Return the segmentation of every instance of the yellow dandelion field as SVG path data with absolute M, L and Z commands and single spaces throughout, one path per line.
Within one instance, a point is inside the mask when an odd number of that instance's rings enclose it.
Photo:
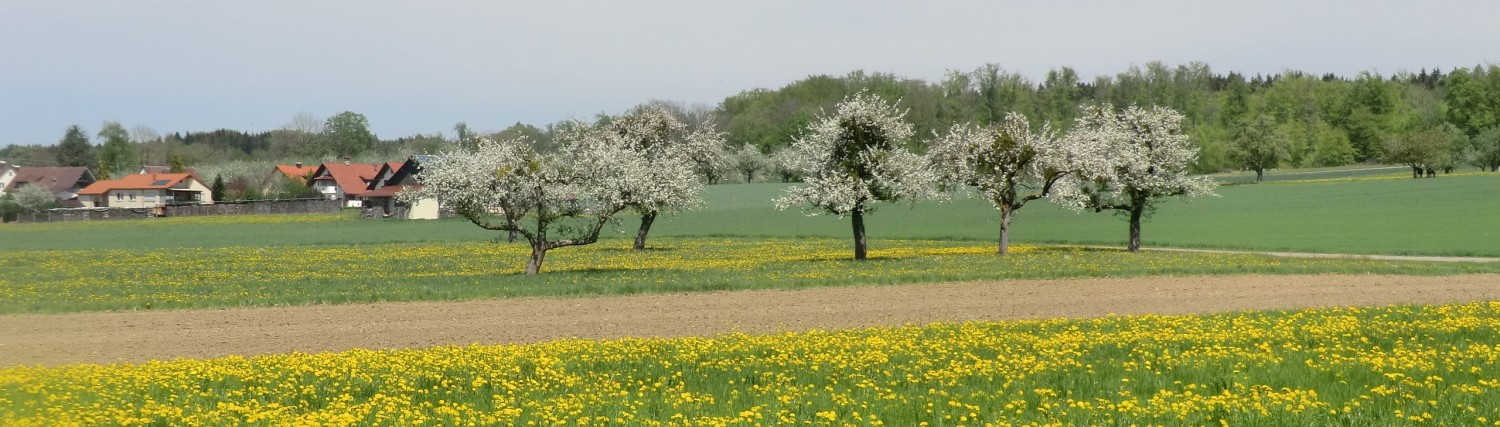
M 530 345 L 462 346 L 407 350 L 274 355 L 128 364 L 0 369 L 0 426 L 133 425 L 543 425 L 548 426 L 675 425 L 763 426 L 768 425 L 1012 426 L 1025 425 L 1500 425 L 1500 301 L 1428 307 L 1345 308 L 1187 316 L 1144 316 L 958 324 L 679 339 L 570 340 Z

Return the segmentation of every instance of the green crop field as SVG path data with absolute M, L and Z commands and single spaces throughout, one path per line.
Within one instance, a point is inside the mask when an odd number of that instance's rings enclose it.
M 1156 246 L 1376 254 L 1500 256 L 1500 232 L 1491 224 L 1500 214 L 1500 174 L 1466 174 L 1427 179 L 1407 179 L 1402 171 L 1361 177 L 1360 170 L 1332 171 L 1341 175 L 1310 180 L 1221 186 L 1216 197 L 1165 201 L 1144 226 L 1143 240 L 1146 247 Z M 351 213 L 262 219 L 247 223 L 239 220 L 193 218 L 62 224 L 11 224 L 0 226 L 0 251 L 59 249 L 144 249 L 148 248 L 356 244 L 412 242 L 474 242 L 495 239 L 498 234 L 481 230 L 460 219 L 433 221 L 355 220 Z M 816 237 L 845 238 L 850 234 L 848 221 L 828 216 L 809 217 L 800 211 L 774 211 L 770 200 L 781 192 L 785 183 L 716 185 L 708 187 L 702 208 L 659 219 L 652 236 Z M 993 241 L 998 234 L 998 214 L 983 201 L 959 197 L 949 203 L 887 204 L 866 219 L 873 248 L 883 239 Z M 1126 222 L 1110 213 L 1074 212 L 1039 202 L 1020 210 L 1014 224 L 1013 242 L 1121 245 L 1126 241 Z M 621 239 L 633 236 L 634 220 L 627 215 L 604 238 Z
M 783 184 L 710 186 L 704 207 L 658 221 L 648 253 L 628 251 L 633 219 L 627 218 L 598 245 L 551 251 L 541 277 L 520 276 L 526 253 L 522 245 L 500 242 L 500 234 L 481 230 L 461 219 L 430 221 L 360 220 L 349 214 L 219 217 L 4 225 L 0 235 L 0 312 L 42 312 L 416 300 L 445 300 L 534 295 L 581 295 L 929 282 L 949 280 L 1254 273 L 1358 273 L 1455 274 L 1500 271 L 1500 263 L 1431 264 L 1345 260 L 1286 259 L 1252 255 L 1143 253 L 1045 246 L 1036 243 L 1123 245 L 1125 221 L 1108 214 L 1076 213 L 1040 203 L 1022 210 L 1014 225 L 1018 253 L 1000 259 L 992 254 L 997 214 L 982 201 L 961 198 L 946 204 L 885 205 L 868 220 L 874 259 L 867 263 L 850 262 L 848 220 L 772 210 L 769 200 L 782 192 Z M 1389 254 L 1500 255 L 1500 240 L 1489 223 L 1500 207 L 1500 176 L 1483 174 L 1417 180 L 1388 176 L 1220 187 L 1220 197 L 1167 201 L 1145 227 L 1146 245 Z

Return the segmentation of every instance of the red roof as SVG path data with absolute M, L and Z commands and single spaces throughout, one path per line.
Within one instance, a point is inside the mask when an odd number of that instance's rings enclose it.
M 360 196 L 366 191 L 367 181 L 375 179 L 381 165 L 377 164 L 360 164 L 324 163 L 320 166 L 320 170 L 326 170 L 326 173 L 315 178 L 315 180 L 326 180 L 331 179 L 349 196 Z
M 309 166 L 285 165 L 276 165 L 275 169 L 290 179 L 295 179 L 301 181 L 306 179 L 307 175 L 315 171 L 316 168 Z
M 419 189 L 423 186 L 420 184 L 413 184 L 409 185 L 391 185 L 372 190 L 362 194 L 362 197 L 370 198 L 387 197 L 394 197 L 398 192 L 406 190 L 414 190 Z
M 103 195 L 112 190 L 123 189 L 161 189 L 170 188 L 178 184 L 185 179 L 196 179 L 191 174 L 181 173 L 179 174 L 132 174 L 116 180 L 106 180 L 98 181 L 81 190 L 78 194 L 83 195 Z

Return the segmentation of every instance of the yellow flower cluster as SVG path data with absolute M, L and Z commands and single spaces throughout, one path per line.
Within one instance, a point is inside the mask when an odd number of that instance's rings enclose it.
M 9 224 L 5 226 L 7 231 L 62 231 L 73 232 L 82 229 L 117 229 L 122 226 L 137 227 L 188 227 L 210 225 L 237 224 L 313 224 L 352 220 L 351 214 L 343 212 L 332 213 L 296 214 L 211 215 L 183 217 L 170 217 L 133 220 L 123 223 L 113 220 Z
M 14 252 L 0 259 L 0 312 L 97 310 L 479 298 L 502 296 L 589 293 L 625 293 L 986 279 L 1124 276 L 1158 274 L 1203 274 L 1365 272 L 1397 272 L 1405 274 L 1448 271 L 1456 266 L 1363 260 L 1289 259 L 1253 255 L 1164 252 L 1133 254 L 1122 251 L 1070 247 L 1012 246 L 1010 256 L 996 257 L 990 244 L 960 241 L 894 240 L 877 242 L 867 262 L 852 262 L 848 241 L 833 239 L 797 239 L 664 238 L 652 240 L 655 249 L 642 252 L 629 250 L 630 241 L 616 240 L 549 251 L 541 277 L 521 276 L 529 250 L 525 245 L 490 242 L 439 242 L 312 246 L 190 247 L 149 250 L 61 250 Z
M 961 324 L 675 339 L 573 340 L 521 346 L 473 346 L 167 361 L 137 364 L 19 367 L 0 370 L 0 426 L 126 425 L 444 425 L 647 426 L 880 425 L 906 426 L 1133 425 L 1500 425 L 1500 302 L 1443 306 L 1235 313 L 1201 316 L 1147 316 Z

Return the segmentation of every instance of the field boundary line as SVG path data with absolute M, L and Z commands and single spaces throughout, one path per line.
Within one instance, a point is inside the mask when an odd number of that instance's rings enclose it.
M 1208 249 L 1169 247 L 1148 247 L 1142 246 L 1142 251 L 1183 252 L 1225 254 L 1245 254 L 1295 258 L 1347 259 L 1393 261 L 1440 262 L 1468 262 L 1485 263 L 1500 262 L 1500 257 L 1431 256 L 1413 255 L 1348 254 L 1344 253 L 1328 253 L 1238 250 L 1228 249 Z M 1053 245 L 1060 247 L 1072 246 L 1093 249 L 1121 249 L 1121 246 L 1089 245 Z

